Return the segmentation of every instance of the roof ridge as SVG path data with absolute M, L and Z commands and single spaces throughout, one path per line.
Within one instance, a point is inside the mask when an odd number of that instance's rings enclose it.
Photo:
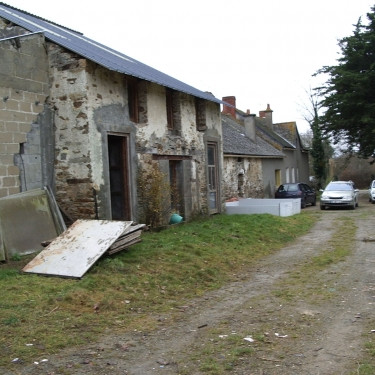
M 10 5 L 3 2 L 0 2 L 0 7 L 1 5 L 11 9 L 15 10 L 19 12 L 36 18 L 54 25 L 70 31 L 80 35 L 84 35 L 83 33 L 72 29 L 49 20 L 26 11 L 20 9 Z

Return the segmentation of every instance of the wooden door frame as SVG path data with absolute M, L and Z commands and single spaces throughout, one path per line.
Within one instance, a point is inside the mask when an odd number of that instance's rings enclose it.
M 113 218 L 112 205 L 112 190 L 110 182 L 111 178 L 111 170 L 109 157 L 110 145 L 109 141 L 110 137 L 117 137 L 121 142 L 121 164 L 123 168 L 122 171 L 122 185 L 123 183 L 122 195 L 124 206 L 124 215 L 123 220 L 131 220 L 132 214 L 131 195 L 130 172 L 130 134 L 107 132 L 108 158 L 108 163 L 109 185 L 109 194 L 111 218 Z

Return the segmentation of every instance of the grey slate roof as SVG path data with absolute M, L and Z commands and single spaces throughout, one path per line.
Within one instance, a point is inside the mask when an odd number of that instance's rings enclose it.
M 257 117 L 255 118 L 257 130 L 262 133 L 263 136 L 271 141 L 274 141 L 281 145 L 283 148 L 296 149 L 296 144 L 295 139 L 293 143 L 292 138 L 289 132 L 279 124 L 273 124 L 272 129 L 267 125 L 267 121 L 265 118 Z M 242 111 L 236 108 L 236 113 L 241 117 L 246 116 L 245 112 Z
M 263 119 L 257 119 L 257 129 L 262 132 L 265 136 L 275 141 L 280 144 L 283 148 L 296 149 L 296 145 L 292 143 L 277 132 L 271 129 L 266 125 L 262 124 L 258 121 Z
M 283 153 L 258 136 L 255 142 L 245 135 L 245 131 L 244 127 L 238 123 L 229 115 L 222 114 L 223 149 L 224 155 L 228 155 L 229 154 L 234 155 L 249 156 L 254 157 L 281 158 L 285 157 Z
M 207 100 L 218 103 L 222 103 L 222 101 L 216 98 L 210 93 L 201 91 L 189 85 L 121 53 L 86 37 L 83 34 L 13 7 L 0 1 L 0 17 L 8 20 L 16 24 L 33 33 L 42 32 L 47 39 L 96 63 L 110 70 L 115 71 L 142 79 Z

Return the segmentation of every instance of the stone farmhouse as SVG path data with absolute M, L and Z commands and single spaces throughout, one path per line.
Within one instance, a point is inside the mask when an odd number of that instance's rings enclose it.
M 223 160 L 221 114 L 220 106 L 222 102 L 210 93 L 201 91 L 125 55 L 87 38 L 83 34 L 0 2 L 0 197 L 47 186 L 51 188 L 61 209 L 70 219 L 89 218 L 140 221 L 140 171 L 160 171 L 170 186 L 168 205 L 171 212 L 177 212 L 187 220 L 198 214 L 210 214 L 223 212 L 222 178 Z
M 168 221 L 170 213 L 176 212 L 188 220 L 196 215 L 221 213 L 225 208 L 225 200 L 235 197 L 269 198 L 274 196 L 275 189 L 281 182 L 308 181 L 308 151 L 303 148 L 295 122 L 274 124 L 269 106 L 257 116 L 237 109 L 234 97 L 216 98 L 210 93 L 199 90 L 117 51 L 91 40 L 78 32 L 0 2 L 0 198 L 22 192 L 47 186 L 53 191 L 60 209 L 71 222 L 79 218 L 141 221 L 145 212 L 144 188 L 161 175 L 164 183 L 154 184 L 155 193 L 166 192 L 164 222 Z
M 276 188 L 282 183 L 301 181 L 309 182 L 308 150 L 302 144 L 295 122 L 280 123 L 274 124 L 272 118 L 272 111 L 268 105 L 266 110 L 260 111 L 258 116 L 250 113 L 249 109 L 246 113 L 236 109 L 236 99 L 233 95 L 221 99 L 230 105 L 224 105 L 222 115 L 223 137 L 224 167 L 223 173 L 224 181 L 223 191 L 226 200 L 239 197 L 252 198 L 273 198 Z

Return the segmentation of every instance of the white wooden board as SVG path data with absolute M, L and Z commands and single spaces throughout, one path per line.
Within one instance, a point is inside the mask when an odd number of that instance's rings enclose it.
M 23 268 L 23 272 L 66 277 L 81 278 L 89 269 L 107 250 L 116 240 L 132 223 L 131 221 L 84 220 L 78 220 L 58 237 L 54 240 L 31 261 Z

